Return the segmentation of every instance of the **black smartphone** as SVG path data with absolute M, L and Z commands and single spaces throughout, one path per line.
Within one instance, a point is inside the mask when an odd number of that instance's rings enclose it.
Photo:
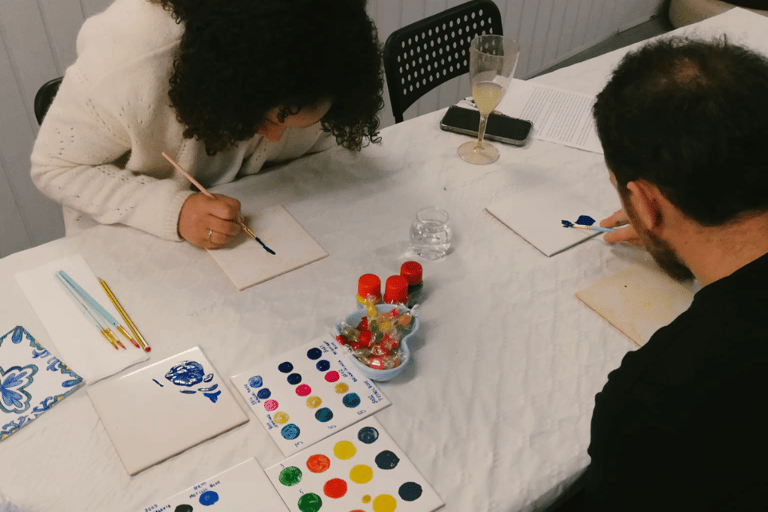
M 532 122 L 498 114 L 490 113 L 484 138 L 490 140 L 518 146 L 525 146 L 533 127 Z M 480 115 L 477 110 L 459 107 L 452 104 L 448 109 L 440 124 L 441 129 L 471 136 L 477 137 L 480 119 Z

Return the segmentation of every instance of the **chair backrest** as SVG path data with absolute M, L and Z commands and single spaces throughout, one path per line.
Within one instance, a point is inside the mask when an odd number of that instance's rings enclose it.
M 383 59 L 392 110 L 397 123 L 403 121 L 403 113 L 423 95 L 450 79 L 468 72 L 469 68 L 469 44 L 475 36 L 489 33 L 503 35 L 501 14 L 493 0 L 471 0 L 465 3 L 436 14 L 397 30 L 390 35 L 384 44 Z
M 59 88 L 62 78 L 63 77 L 59 77 L 46 82 L 37 92 L 34 101 L 34 112 L 39 125 L 41 124 Z

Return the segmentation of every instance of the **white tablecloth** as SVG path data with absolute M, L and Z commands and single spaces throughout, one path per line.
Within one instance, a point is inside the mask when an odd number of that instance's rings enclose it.
M 0 259 L 0 333 L 22 324 L 46 347 L 48 336 L 13 278 L 14 273 L 66 255 L 82 254 L 98 277 L 106 279 L 152 347 L 150 363 L 199 344 L 221 375 L 232 375 L 330 331 L 334 322 L 355 307 L 357 277 L 372 272 L 384 279 L 408 259 L 408 228 L 417 209 L 433 203 L 450 212 L 454 235 L 451 251 L 440 261 L 423 261 L 426 298 L 420 312 L 422 327 L 418 340 L 411 345 L 413 363 L 402 376 L 379 386 L 393 405 L 375 415 L 453 512 L 532 510 L 555 495 L 589 463 L 587 450 L 594 397 L 633 343 L 574 297 L 575 292 L 647 256 L 642 250 L 592 239 L 549 259 L 484 211 L 485 206 L 527 186 L 538 175 L 568 184 L 579 195 L 590 197 L 594 208 L 609 214 L 620 206 L 600 155 L 535 140 L 523 148 L 499 145 L 501 160 L 489 166 L 472 166 L 458 159 L 455 148 L 467 138 L 439 130 L 440 111 L 383 130 L 383 143 L 353 154 L 339 148 L 279 167 L 216 190 L 240 198 L 247 213 L 281 203 L 327 251 L 330 257 L 239 293 L 208 254 L 188 244 L 166 242 L 126 227 L 103 226 Z M 0 444 L 0 489 L 26 512 L 134 511 L 147 503 L 176 493 L 253 456 L 266 468 L 283 458 L 262 427 L 254 420 L 132 477 L 127 474 L 84 390 L 80 390 Z M 625 50 L 621 50 L 538 78 L 540 83 L 596 94 Z M 734 40 L 743 40 L 768 54 L 766 19 L 739 9 L 682 30 L 707 35 L 727 30 Z

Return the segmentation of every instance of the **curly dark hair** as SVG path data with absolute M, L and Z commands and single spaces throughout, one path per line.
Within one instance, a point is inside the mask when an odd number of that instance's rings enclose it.
M 365 0 L 148 0 L 162 5 L 184 29 L 170 82 L 169 96 L 178 120 L 185 126 L 184 137 L 202 140 L 210 155 L 253 137 L 270 109 L 282 107 L 282 116 L 331 98 L 334 104 L 321 121 L 323 129 L 335 136 L 337 143 L 349 149 L 358 150 L 371 142 L 380 143 L 378 113 L 383 107 L 383 73 L 380 44 L 375 26 L 367 14 Z
M 625 56 L 596 100 L 593 111 L 606 162 L 623 190 L 630 181 L 644 179 L 658 186 L 664 196 L 690 218 L 703 225 L 721 225 L 742 215 L 768 211 L 768 59 L 744 47 L 732 44 L 724 37 L 708 41 L 674 37 L 651 43 Z

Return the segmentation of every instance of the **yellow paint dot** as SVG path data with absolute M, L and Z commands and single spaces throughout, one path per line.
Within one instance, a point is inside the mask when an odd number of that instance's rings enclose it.
M 340 459 L 345 460 L 349 459 L 354 456 L 356 452 L 356 448 L 351 442 L 347 441 L 339 441 L 334 447 L 334 453 L 336 457 Z
M 384 494 L 376 497 L 373 501 L 373 512 L 393 512 L 396 508 L 396 501 L 393 497 L 389 495 Z
M 368 503 L 372 500 L 371 496 L 366 494 L 362 498 L 362 502 L 367 504 Z
M 289 419 L 289 415 L 281 411 L 275 413 L 273 418 L 275 422 L 275 423 L 282 424 L 286 423 Z
M 307 400 L 307 406 L 311 408 L 315 408 L 319 406 L 322 402 L 322 401 L 319 397 L 315 396 L 310 396 Z
M 364 465 L 356 465 L 351 469 L 350 474 L 350 479 L 354 482 L 360 484 L 364 484 L 370 481 L 373 477 L 373 473 L 372 469 L 368 466 Z
M 336 393 L 341 394 L 345 393 L 349 390 L 349 386 L 345 383 L 341 382 L 343 383 L 338 383 L 335 387 L 335 389 Z

